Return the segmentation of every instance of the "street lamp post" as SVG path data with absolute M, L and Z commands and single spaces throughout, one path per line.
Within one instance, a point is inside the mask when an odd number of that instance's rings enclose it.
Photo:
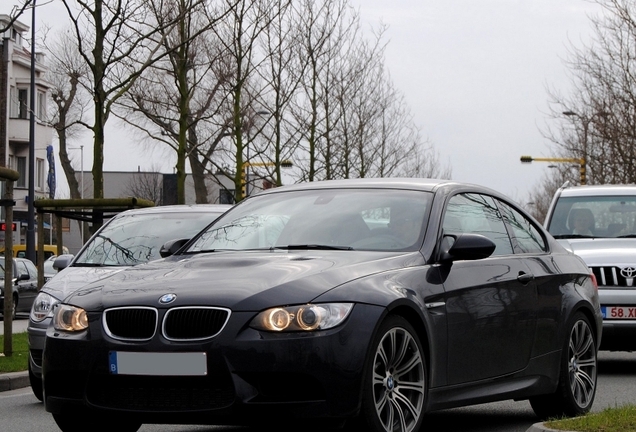
M 26 239 L 26 257 L 34 263 L 36 262 L 35 239 L 35 226 L 34 222 L 35 216 L 35 209 L 34 205 L 35 195 L 35 104 L 35 63 L 36 59 L 35 50 L 35 26 L 36 0 L 33 0 L 32 9 L 31 59 L 30 70 L 30 103 L 29 132 L 28 183 L 28 215 Z

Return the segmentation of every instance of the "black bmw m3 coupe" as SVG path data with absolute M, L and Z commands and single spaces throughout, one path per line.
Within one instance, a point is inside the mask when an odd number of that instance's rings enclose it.
M 453 181 L 418 179 L 359 179 L 308 183 L 268 190 L 242 201 L 189 241 L 164 246 L 175 253 L 167 258 L 123 270 L 75 291 L 55 307 L 43 354 L 44 403 L 62 431 L 80 431 L 94 423 L 125 431 L 136 431 L 142 423 L 261 424 L 269 418 L 303 419 L 365 430 L 407 432 L 424 430 L 427 411 L 508 399 L 529 400 L 539 418 L 579 415 L 589 411 L 594 401 L 601 316 L 595 279 L 581 259 L 564 249 L 532 217 L 511 200 L 491 189 Z

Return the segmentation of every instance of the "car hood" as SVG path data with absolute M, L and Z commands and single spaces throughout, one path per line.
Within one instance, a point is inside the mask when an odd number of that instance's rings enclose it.
M 601 266 L 632 265 L 636 264 L 636 238 L 627 238 L 623 239 L 617 238 L 596 238 L 594 239 L 577 239 L 559 240 L 567 249 L 580 256 L 588 266 Z
M 65 302 L 91 310 L 127 305 L 160 306 L 159 299 L 166 294 L 176 294 L 176 300 L 169 306 L 210 305 L 229 308 L 235 311 L 251 311 L 282 304 L 300 304 L 309 302 L 326 292 L 349 281 L 371 274 L 423 263 L 423 258 L 418 252 L 400 253 L 345 251 L 323 251 L 259 252 L 219 252 L 169 258 L 130 268 L 91 284 L 72 294 Z
M 69 266 L 57 273 L 42 287 L 41 291 L 48 293 L 58 299 L 62 300 L 70 294 L 80 288 L 92 282 L 100 280 L 122 270 L 128 268 L 124 266 L 94 267 Z

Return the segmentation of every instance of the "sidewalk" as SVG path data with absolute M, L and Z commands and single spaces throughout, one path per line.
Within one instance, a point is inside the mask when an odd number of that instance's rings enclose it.
M 19 389 L 22 388 L 29 387 L 30 385 L 28 374 L 28 371 L 24 371 L 22 372 L 16 372 L 6 373 L 0 374 L 0 392 Z

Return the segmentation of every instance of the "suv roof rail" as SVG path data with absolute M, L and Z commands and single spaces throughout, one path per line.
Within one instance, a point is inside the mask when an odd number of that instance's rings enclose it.
M 570 182 L 568 179 L 561 187 L 561 189 L 564 189 L 570 187 Z

